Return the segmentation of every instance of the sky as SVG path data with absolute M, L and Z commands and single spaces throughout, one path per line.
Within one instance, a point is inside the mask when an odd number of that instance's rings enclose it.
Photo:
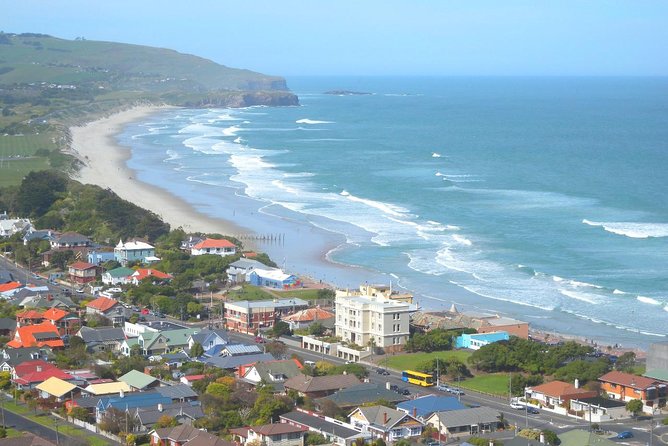
M 89 40 L 113 41 L 163 47 L 201 56 L 225 65 L 280 76 L 311 75 L 475 75 L 482 76 L 515 75 L 635 75 L 645 76 L 668 75 L 668 1 L 662 0 L 462 0 L 458 1 L 440 0 L 236 0 L 120 0 L 102 1 L 80 0 L 0 0 L 0 30 L 13 33 L 36 32 L 71 39 L 81 36 Z

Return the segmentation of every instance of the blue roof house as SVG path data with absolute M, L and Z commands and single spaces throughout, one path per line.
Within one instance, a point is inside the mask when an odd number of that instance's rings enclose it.
M 138 408 L 155 407 L 159 404 L 166 405 L 173 403 L 170 397 L 164 396 L 158 393 L 148 392 L 136 392 L 138 393 L 122 394 L 118 396 L 100 398 L 96 406 L 96 423 L 99 423 L 109 408 L 114 408 L 123 412 Z
M 277 269 L 267 270 L 256 268 L 248 275 L 248 280 L 252 285 L 280 289 L 288 289 L 300 285 L 298 278 L 296 276 L 284 273 L 280 270 Z
M 456 397 L 432 395 L 428 395 L 399 403 L 396 407 L 397 409 L 418 419 L 425 420 L 432 414 L 436 412 L 448 411 L 465 409 L 469 407 L 460 402 Z
M 509 334 L 504 331 L 497 331 L 499 332 L 464 334 L 455 338 L 455 348 L 465 348 L 474 350 L 478 350 L 483 346 L 496 342 L 505 340 L 509 340 Z

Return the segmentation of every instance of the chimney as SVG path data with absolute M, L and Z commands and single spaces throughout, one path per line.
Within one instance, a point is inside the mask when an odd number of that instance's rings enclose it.
M 42 366 L 38 365 L 36 368 L 36 372 L 42 372 Z
M 391 390 L 391 384 L 390 382 L 386 382 L 386 388 L 387 390 Z
M 490 439 L 489 442 L 489 446 L 494 446 L 494 441 Z
M 388 416 L 387 412 L 384 412 L 383 415 L 383 423 L 386 424 L 388 423 Z
M 415 407 L 413 407 L 413 412 L 412 416 L 415 418 L 417 418 L 417 408 Z
M 163 407 L 162 403 L 159 403 L 158 406 L 158 410 L 159 412 L 163 412 Z
M 124 391 L 121 389 L 119 393 L 119 397 L 122 398 L 124 398 Z
M 579 380 L 576 378 L 574 382 L 574 386 L 577 390 L 579 387 Z
M 545 444 L 545 436 L 543 432 L 541 432 L 540 435 L 539 440 L 541 444 Z

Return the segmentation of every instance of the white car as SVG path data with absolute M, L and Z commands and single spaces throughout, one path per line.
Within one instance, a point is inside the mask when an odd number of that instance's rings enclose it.
M 521 403 L 515 401 L 510 403 L 510 407 L 514 409 L 525 409 L 525 405 Z

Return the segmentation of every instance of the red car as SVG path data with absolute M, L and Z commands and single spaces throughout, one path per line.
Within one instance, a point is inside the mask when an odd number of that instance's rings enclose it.
M 145 308 L 141 309 L 141 314 L 144 315 L 148 315 L 149 313 L 149 309 Z
M 256 336 L 255 338 L 255 342 L 258 343 L 266 343 L 266 342 L 265 338 L 264 338 L 260 336 Z

